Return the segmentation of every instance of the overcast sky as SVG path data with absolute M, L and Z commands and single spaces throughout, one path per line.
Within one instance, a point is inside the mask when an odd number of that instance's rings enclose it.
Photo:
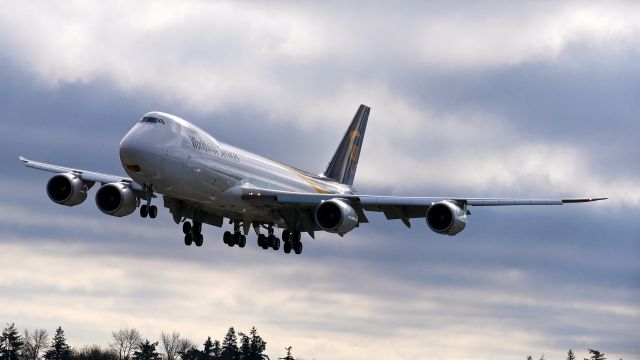
M 132 326 L 154 341 L 162 331 L 177 330 L 200 345 L 209 335 L 220 340 L 230 325 L 245 331 L 256 325 L 272 359 L 283 355 L 285 345 L 307 359 L 515 359 L 529 356 L 562 359 L 570 347 L 582 358 L 588 347 L 600 349 L 611 359 L 640 359 L 640 145 L 640 6 L 635 2 L 473 2 L 350 2 L 289 3 L 285 2 L 50 2 L 7 1 L 0 8 L 0 296 L 0 323 L 15 322 L 18 328 L 64 328 L 71 344 L 108 344 L 111 330 Z M 372 213 L 370 223 L 343 237 L 322 233 L 314 240 L 306 238 L 302 257 L 259 249 L 250 235 L 246 249 L 228 248 L 221 240 L 223 229 L 205 227 L 203 248 L 184 247 L 180 228 L 163 208 L 157 220 L 103 216 L 90 196 L 84 204 L 69 209 L 50 202 L 44 190 L 49 174 L 22 167 L 16 156 L 123 175 L 117 152 L 120 139 L 145 111 L 160 110 L 181 116 L 227 142 L 313 172 L 322 172 L 356 109 L 362 102 L 372 108 L 355 184 L 362 193 L 427 196 L 610 197 L 606 202 L 542 208 L 474 208 L 466 230 L 452 239 L 434 234 L 417 218 L 410 229 Z

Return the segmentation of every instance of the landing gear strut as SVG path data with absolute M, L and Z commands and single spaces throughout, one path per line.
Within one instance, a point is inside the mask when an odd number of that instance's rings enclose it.
M 198 247 L 202 246 L 203 242 L 203 236 L 201 232 L 202 230 L 202 223 L 194 221 L 193 225 L 187 221 L 183 223 L 183 232 L 185 235 L 184 239 L 185 245 L 190 246 L 193 242 Z

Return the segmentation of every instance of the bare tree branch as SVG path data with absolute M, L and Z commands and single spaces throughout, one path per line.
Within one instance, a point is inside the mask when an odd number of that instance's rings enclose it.
M 111 349 L 115 352 L 119 360 L 129 360 L 131 357 L 133 349 L 141 342 L 141 337 L 139 332 L 135 329 L 124 328 L 112 332 L 112 336 L 114 340 L 114 342 L 110 344 Z
M 39 360 L 41 352 L 47 347 L 48 335 L 45 329 L 34 329 L 31 333 L 27 330 L 24 331 L 24 343 L 23 354 L 26 360 Z
M 181 337 L 179 332 L 174 331 L 170 334 L 163 332 L 161 334 L 161 341 L 164 352 L 165 358 L 167 360 L 176 360 L 180 348 L 181 342 Z

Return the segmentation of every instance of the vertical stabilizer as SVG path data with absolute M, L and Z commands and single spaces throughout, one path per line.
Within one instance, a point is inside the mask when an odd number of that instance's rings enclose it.
M 352 121 L 328 166 L 323 175 L 344 184 L 353 185 L 355 174 L 367 124 L 370 108 L 364 105 L 360 105 Z

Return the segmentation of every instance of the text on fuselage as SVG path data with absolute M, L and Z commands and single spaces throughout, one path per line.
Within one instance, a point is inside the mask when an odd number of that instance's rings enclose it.
M 212 144 L 194 136 L 190 136 L 190 140 L 193 147 L 198 150 L 213 154 L 214 155 L 223 159 L 230 160 L 236 162 L 240 162 L 240 158 L 236 153 L 219 149 L 216 145 Z

